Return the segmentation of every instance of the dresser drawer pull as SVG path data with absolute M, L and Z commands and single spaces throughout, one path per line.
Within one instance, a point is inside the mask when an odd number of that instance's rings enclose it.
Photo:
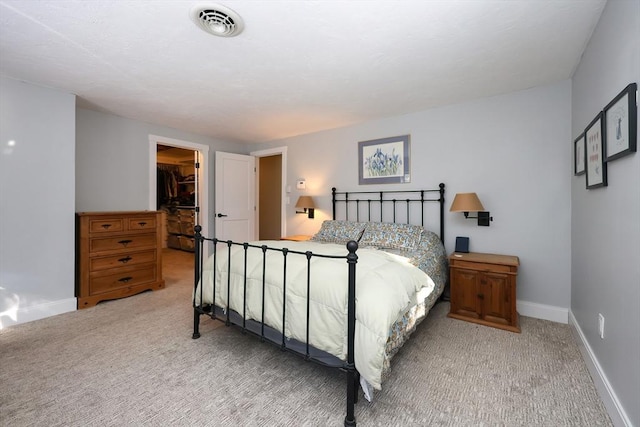
M 103 223 L 102 228 L 106 229 L 105 230 L 110 228 L 111 226 L 111 224 L 104 224 Z
M 146 222 L 139 222 L 138 224 L 142 227 L 143 227 L 148 223 Z
M 119 259 L 118 261 L 124 264 L 125 264 L 132 259 L 133 259 L 132 257 L 128 256 L 127 257 Z
M 120 279 L 117 280 L 124 283 L 126 283 L 132 279 L 134 278 L 132 277 L 128 276 L 130 277 L 124 277 Z
M 132 240 L 122 240 L 117 243 L 119 243 L 126 247 L 128 244 L 132 242 Z
M 484 295 L 482 294 L 477 294 L 477 297 L 482 300 L 484 299 Z

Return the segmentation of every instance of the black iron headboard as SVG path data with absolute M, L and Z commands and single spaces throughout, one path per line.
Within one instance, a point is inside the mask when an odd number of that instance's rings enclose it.
M 411 224 L 411 213 L 415 213 L 415 209 L 412 209 L 412 204 L 419 204 L 420 225 L 425 226 L 425 206 L 427 202 L 439 202 L 440 239 L 444 244 L 444 203 L 445 183 L 440 183 L 438 189 L 424 190 L 414 190 L 360 191 L 338 192 L 336 188 L 332 188 L 333 219 L 336 220 L 337 205 L 343 202 L 345 207 L 344 214 L 344 219 L 349 220 L 350 208 L 355 210 L 355 221 L 362 221 L 397 222 L 397 206 L 404 207 L 403 217 L 407 224 Z M 385 206 L 390 206 L 390 209 L 385 210 Z M 391 219 L 385 221 L 390 215 Z M 361 216 L 361 210 L 365 211 Z M 372 217 L 373 210 L 376 211 Z

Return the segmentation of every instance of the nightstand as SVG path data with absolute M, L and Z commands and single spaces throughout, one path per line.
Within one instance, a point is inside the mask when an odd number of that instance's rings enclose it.
M 280 240 L 295 241 L 306 241 L 310 240 L 311 236 L 309 235 L 291 235 L 293 236 L 289 236 L 281 237 Z
M 477 253 L 454 253 L 449 256 L 450 272 L 450 310 L 449 317 L 494 327 L 514 332 L 520 332 L 518 316 L 516 309 L 516 288 L 519 260 L 518 256 Z

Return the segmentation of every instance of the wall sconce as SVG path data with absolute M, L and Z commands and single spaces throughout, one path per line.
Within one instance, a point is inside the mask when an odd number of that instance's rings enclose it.
M 314 218 L 314 214 L 315 204 L 311 196 L 300 196 L 297 201 L 295 206 L 296 208 L 296 214 L 303 214 L 308 213 L 308 218 Z M 297 210 L 299 209 L 304 209 L 301 211 Z
M 489 212 L 486 212 L 476 193 L 457 193 L 450 208 L 450 212 L 464 212 L 465 218 L 478 219 L 478 226 L 489 226 L 493 218 L 491 217 Z M 469 216 L 469 212 L 477 212 L 477 216 Z

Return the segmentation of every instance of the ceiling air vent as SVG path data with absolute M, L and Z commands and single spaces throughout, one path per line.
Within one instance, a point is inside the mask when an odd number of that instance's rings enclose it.
M 237 13 L 226 7 L 213 3 L 199 4 L 193 7 L 190 14 L 192 20 L 203 30 L 211 34 L 222 37 L 232 37 L 241 33 L 244 27 L 243 21 Z

